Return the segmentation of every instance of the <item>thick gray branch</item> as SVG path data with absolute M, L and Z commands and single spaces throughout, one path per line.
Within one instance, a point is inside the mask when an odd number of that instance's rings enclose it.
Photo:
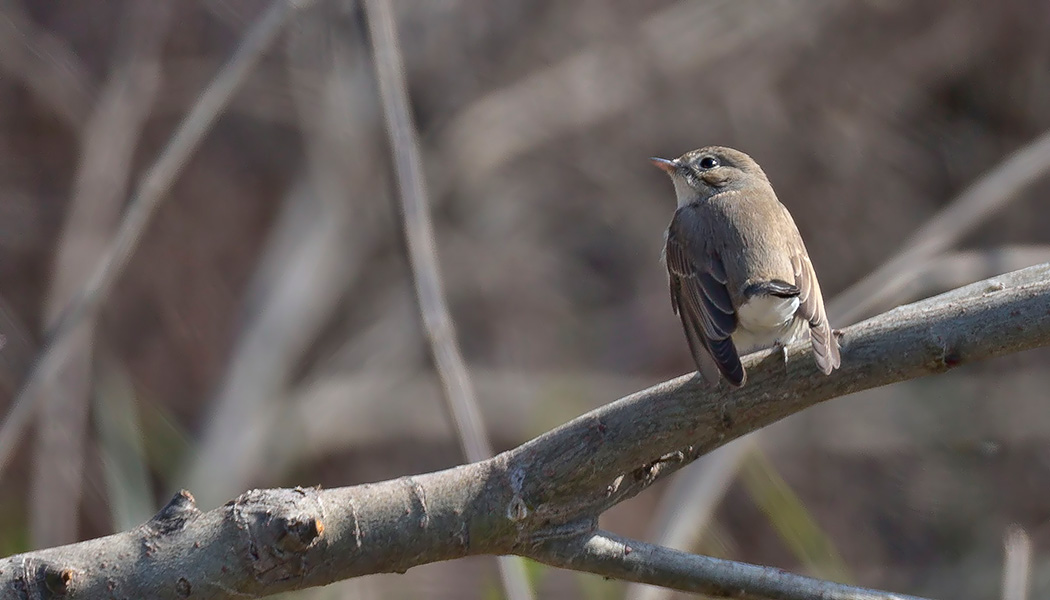
M 603 509 L 638 493 L 653 481 L 733 439 L 831 398 L 943 371 L 960 364 L 1044 345 L 1050 340 L 1050 265 L 1041 265 L 953 290 L 943 295 L 896 309 L 846 329 L 841 336 L 843 366 L 829 377 L 820 376 L 803 342 L 788 347 L 788 363 L 782 363 L 777 352 L 766 351 L 747 356 L 744 361 L 750 380 L 742 389 L 707 388 L 699 377 L 685 376 L 660 384 L 589 413 L 512 451 L 511 468 L 527 468 L 529 464 L 543 465 L 542 477 L 558 483 L 554 486 L 530 480 L 525 486 L 539 497 L 526 496 L 527 502 L 557 521 Z
M 718 591 L 731 576 L 734 596 L 793 599 L 772 589 L 772 585 L 794 586 L 811 580 L 789 576 L 771 584 L 769 569 L 759 578 L 732 576 L 756 567 L 726 562 L 726 572 L 694 569 L 703 560 L 636 542 L 638 553 L 609 553 L 609 548 L 626 542 L 595 532 L 598 514 L 699 456 L 746 433 L 828 399 L 885 384 L 944 371 L 956 365 L 1045 345 L 1050 341 L 1050 265 L 1042 265 L 982 282 L 889 312 L 849 328 L 842 335 L 843 367 L 827 378 L 817 371 L 803 344 L 789 346 L 786 364 L 777 353 L 758 353 L 744 358 L 750 382 L 742 389 L 708 388 L 694 375 L 668 381 L 597 409 L 497 457 L 447 470 L 381 483 L 328 490 L 255 490 L 221 508 L 200 514 L 188 496 L 179 496 L 154 519 L 139 528 L 97 540 L 0 559 L 0 590 L 43 599 L 62 589 L 68 598 L 146 597 L 155 598 L 227 598 L 263 595 L 378 572 L 403 571 L 415 565 L 478 554 L 520 554 L 561 566 L 684 589 Z M 894 598 L 886 594 L 850 588 L 858 598 Z M 589 559 L 580 554 L 581 543 L 599 554 Z M 815 598 L 825 589 L 846 590 L 834 587 L 808 589 Z

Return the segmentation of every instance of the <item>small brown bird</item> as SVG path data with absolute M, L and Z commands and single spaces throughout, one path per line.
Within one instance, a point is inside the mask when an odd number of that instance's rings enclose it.
M 809 333 L 816 365 L 827 375 L 841 364 L 838 344 L 828 322 L 818 282 L 800 233 L 786 207 L 779 202 L 765 173 L 749 155 L 731 148 L 712 146 L 688 152 L 675 160 L 652 158 L 652 162 L 671 176 L 679 204 L 666 233 L 664 256 L 668 272 L 672 307 L 680 317 L 696 367 L 708 382 L 716 383 L 721 375 L 732 385 L 741 386 L 747 378 L 739 356 L 760 349 L 787 345 Z

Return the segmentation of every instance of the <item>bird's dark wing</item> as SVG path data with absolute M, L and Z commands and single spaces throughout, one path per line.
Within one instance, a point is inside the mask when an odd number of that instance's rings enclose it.
M 837 341 L 828 322 L 820 289 L 812 264 L 804 248 L 801 253 L 792 257 L 792 264 L 795 274 L 795 285 L 799 290 L 800 305 L 797 314 L 809 321 L 812 347 L 816 363 L 825 374 L 829 374 L 841 364 L 840 353 Z
M 705 379 L 713 383 L 718 381 L 719 373 L 735 386 L 743 385 L 745 374 L 731 336 L 737 325 L 737 316 L 726 284 L 727 280 L 722 261 L 711 249 L 707 248 L 698 226 L 697 217 L 688 206 L 677 211 L 668 229 L 665 256 L 673 309 L 680 317 L 695 364 Z

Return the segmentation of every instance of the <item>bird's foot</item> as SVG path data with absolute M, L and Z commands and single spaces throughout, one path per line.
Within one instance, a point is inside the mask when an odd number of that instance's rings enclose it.
M 788 356 L 787 345 L 779 341 L 774 343 L 773 348 L 774 352 L 779 352 L 781 356 L 782 361 L 785 365 L 788 361 Z

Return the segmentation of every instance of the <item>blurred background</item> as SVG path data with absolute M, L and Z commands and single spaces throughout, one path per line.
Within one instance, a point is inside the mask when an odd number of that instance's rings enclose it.
M 50 324 L 80 291 L 110 243 L 136 190 L 162 200 L 97 316 L 73 333 L 67 358 L 40 397 L 36 416 L 0 477 L 0 553 L 5 555 L 97 536 L 137 525 L 184 486 L 209 510 L 253 486 L 354 485 L 463 463 L 424 334 L 409 264 L 364 12 L 356 2 L 326 0 L 276 13 L 259 0 L 0 2 L 0 413 L 6 415 Z M 693 369 L 678 322 L 671 312 L 659 248 L 674 207 L 672 185 L 646 161 L 712 143 L 742 148 L 760 162 L 800 227 L 829 300 L 885 262 L 980 177 L 998 172 L 1050 128 L 1050 5 L 1040 0 L 959 3 L 950 0 L 628 1 L 393 1 L 448 301 L 492 444 L 506 450 L 605 402 Z M 605 514 L 602 526 L 625 535 L 841 581 L 924 596 L 965 599 L 1001 596 L 1005 554 L 1031 565 L 1031 597 L 1050 595 L 1050 468 L 1049 353 L 1038 351 L 964 367 L 943 375 L 831 401 L 737 442 Z M 953 235 L 886 300 L 844 320 L 851 307 L 832 301 L 832 324 L 840 327 L 900 303 L 1050 258 L 1049 182 L 1035 181 Z M 353 580 L 287 598 L 500 598 L 496 561 L 479 557 Z M 529 563 L 527 572 L 538 598 L 658 598 L 654 591 Z M 228 105 L 199 106 L 202 93 L 238 55 L 253 58 Z M 184 118 L 203 125 L 202 138 L 169 173 L 153 168 Z M 1046 149 L 1029 155 L 1037 174 L 1050 166 Z

